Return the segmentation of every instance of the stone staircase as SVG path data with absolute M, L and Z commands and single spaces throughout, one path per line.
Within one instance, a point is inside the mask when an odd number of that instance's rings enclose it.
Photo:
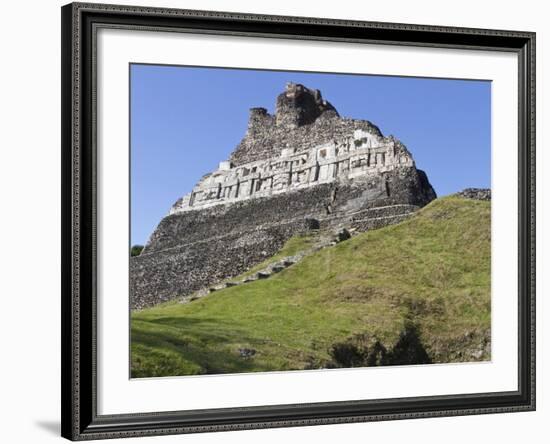
M 327 247 L 335 245 L 352 237 L 350 233 L 346 228 L 339 228 L 329 233 L 320 233 L 318 241 L 313 246 L 294 255 L 285 257 L 269 264 L 264 268 L 239 280 L 229 280 L 216 285 L 204 288 L 192 294 L 179 299 L 179 303 L 188 303 L 196 300 L 223 289 L 245 284 L 259 280 L 268 278 L 299 262 L 304 258 L 315 252 Z
M 340 216 L 324 218 L 320 220 L 320 228 L 317 242 L 311 247 L 293 256 L 284 257 L 260 270 L 239 280 L 230 279 L 215 285 L 206 287 L 178 299 L 179 303 L 188 303 L 196 300 L 223 289 L 245 284 L 270 277 L 299 262 L 305 257 L 321 249 L 331 246 L 348 239 L 358 233 L 380 228 L 401 222 L 413 216 L 419 208 L 417 205 L 398 204 L 381 207 L 376 207 L 348 213 Z

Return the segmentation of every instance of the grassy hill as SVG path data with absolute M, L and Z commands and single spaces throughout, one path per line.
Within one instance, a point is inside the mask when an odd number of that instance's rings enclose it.
M 187 304 L 172 302 L 132 313 L 131 322 L 132 377 L 139 377 L 360 366 L 490 360 L 490 203 L 451 196 L 435 200 L 410 219 L 399 224 L 357 235 L 348 240 L 309 255 L 296 264 L 269 278 L 221 290 Z M 291 255 L 311 245 L 313 237 L 296 237 L 289 240 L 277 257 Z

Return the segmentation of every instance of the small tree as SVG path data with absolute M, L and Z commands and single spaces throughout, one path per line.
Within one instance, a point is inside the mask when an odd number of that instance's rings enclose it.
M 143 245 L 135 245 L 131 247 L 130 254 L 132 257 L 140 255 L 144 247 Z

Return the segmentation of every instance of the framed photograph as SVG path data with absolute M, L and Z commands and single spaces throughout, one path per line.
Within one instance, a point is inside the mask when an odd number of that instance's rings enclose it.
M 62 7 L 62 436 L 77 440 L 523 411 L 535 410 L 535 33 L 525 32 L 108 5 L 73 3 Z

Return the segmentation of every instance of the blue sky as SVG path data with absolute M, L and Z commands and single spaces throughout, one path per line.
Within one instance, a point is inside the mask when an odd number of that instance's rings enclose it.
M 438 196 L 447 195 L 467 187 L 491 187 L 491 84 L 487 81 L 478 81 L 355 75 L 142 65 L 133 64 L 130 69 L 131 81 L 131 244 L 144 244 L 158 223 L 177 199 L 188 192 L 204 174 L 215 169 L 220 161 L 226 159 L 245 134 L 249 107 L 264 107 L 273 113 L 277 95 L 283 91 L 286 83 L 290 81 L 321 90 L 324 98 L 333 104 L 341 116 L 369 120 L 378 126 L 385 136 L 393 134 L 406 145 L 414 157 L 417 167 L 425 171 Z

